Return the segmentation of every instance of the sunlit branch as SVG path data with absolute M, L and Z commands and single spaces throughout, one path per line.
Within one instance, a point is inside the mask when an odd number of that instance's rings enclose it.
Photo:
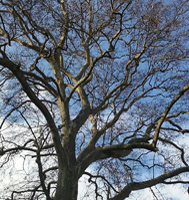
M 158 140 L 158 139 L 161 127 L 166 118 L 166 117 L 168 114 L 170 110 L 173 106 L 184 94 L 189 88 L 189 85 L 187 85 L 181 89 L 179 93 L 180 94 L 177 94 L 169 104 L 162 115 L 162 116 L 159 121 L 155 130 L 154 138 L 153 139 L 153 144 L 155 148 Z

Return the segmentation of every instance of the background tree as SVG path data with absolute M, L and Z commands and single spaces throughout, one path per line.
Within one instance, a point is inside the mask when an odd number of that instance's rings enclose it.
M 8 173 L 15 177 L 16 169 L 16 162 L 22 162 L 22 169 L 19 173 L 19 177 L 5 188 L 1 194 L 3 199 L 19 199 L 76 200 L 78 192 L 78 182 L 82 175 L 86 175 L 94 193 L 93 199 L 121 200 L 129 197 L 131 192 L 161 184 L 189 183 L 182 174 L 186 176 L 189 171 L 186 136 L 189 131 L 187 124 L 189 111 L 188 92 L 189 88 L 188 47 L 188 12 L 189 4 L 188 0 L 163 1 L 153 0 L 80 0 L 76 1 L 70 0 L 0 0 L 0 56 L 1 74 L 0 78 L 1 96 L 1 129 L 0 164 L 2 177 Z

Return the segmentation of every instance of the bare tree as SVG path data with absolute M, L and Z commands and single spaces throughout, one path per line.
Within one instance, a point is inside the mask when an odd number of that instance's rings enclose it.
M 1 102 L 0 163 L 1 175 L 9 173 L 14 177 L 18 159 L 22 164 L 22 169 L 16 181 L 8 185 L 1 194 L 3 199 L 19 199 L 76 200 L 78 193 L 78 181 L 83 175 L 87 176 L 93 191 L 93 199 L 123 200 L 130 196 L 131 192 L 152 187 L 158 184 L 164 184 L 189 183 L 183 175 L 187 176 L 189 169 L 189 156 L 186 151 L 188 147 L 185 141 L 189 132 L 187 125 L 189 110 L 188 96 L 189 92 L 188 41 L 189 26 L 188 15 L 189 4 L 188 0 L 163 1 L 157 0 L 77 0 L 0 0 L 0 82 Z

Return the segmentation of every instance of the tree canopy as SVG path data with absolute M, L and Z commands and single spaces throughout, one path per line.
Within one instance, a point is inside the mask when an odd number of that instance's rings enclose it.
M 189 130 L 187 122 L 189 118 L 189 68 L 188 64 L 189 52 L 188 44 L 189 34 L 189 0 L 164 1 L 156 0 L 45 0 L 0 0 L 0 142 L 0 175 L 4 181 L 9 174 L 13 181 L 7 184 L 3 182 L 1 195 L 3 199 L 58 200 L 78 200 L 78 185 L 82 175 L 88 177 L 88 189 L 83 199 L 88 199 L 89 191 L 93 199 L 123 200 L 129 198 L 132 192 L 162 184 L 188 184 L 187 177 L 189 173 L 189 158 L 187 141 Z

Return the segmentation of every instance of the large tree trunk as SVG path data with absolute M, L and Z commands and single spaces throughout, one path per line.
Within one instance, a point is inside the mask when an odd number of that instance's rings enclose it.
M 62 136 L 63 143 L 62 141 L 63 148 L 63 153 L 62 157 L 59 161 L 59 165 L 58 169 L 59 169 L 57 185 L 55 197 L 55 200 L 77 200 L 78 188 L 78 180 L 77 169 L 75 151 L 75 134 L 70 129 L 66 129 L 66 127 L 62 128 L 64 129 L 63 132 L 66 133 L 68 133 Z
M 75 166 L 66 166 L 68 167 L 60 168 L 59 169 L 58 179 L 56 191 L 55 200 L 77 200 L 78 188 L 78 182 L 76 173 Z

